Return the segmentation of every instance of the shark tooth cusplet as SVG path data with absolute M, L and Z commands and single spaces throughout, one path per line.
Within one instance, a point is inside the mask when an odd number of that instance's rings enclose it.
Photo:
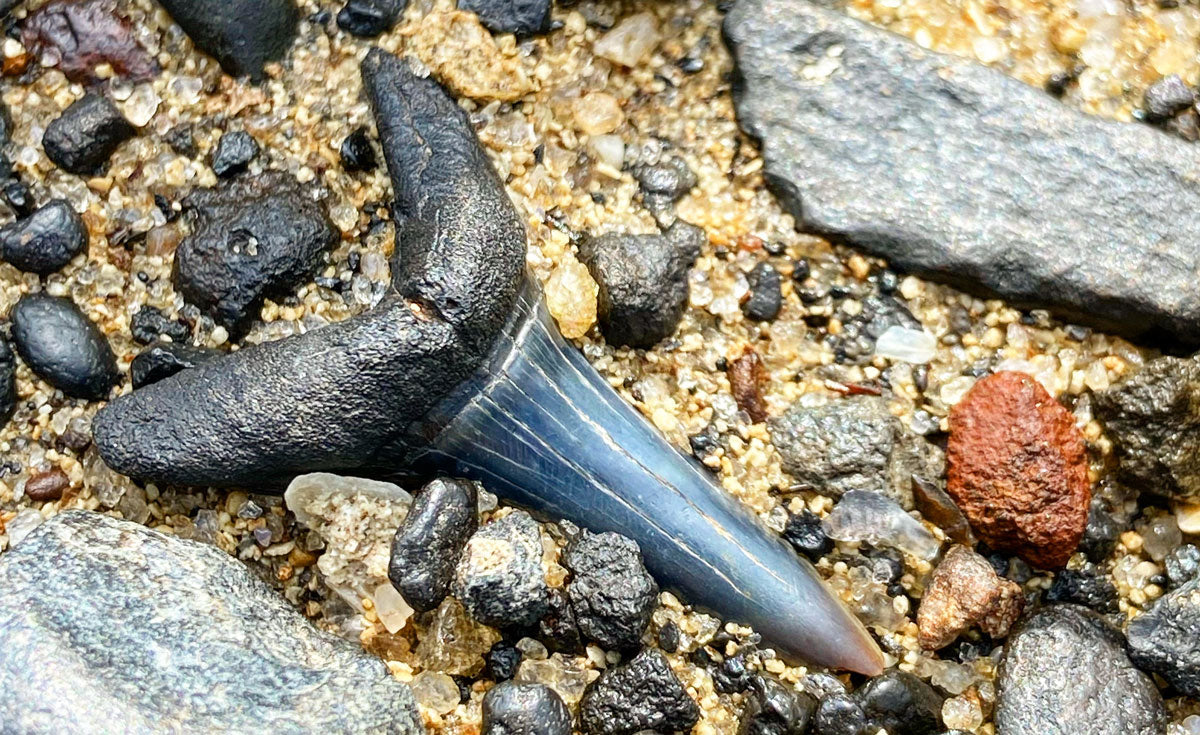
M 116 399 L 97 415 L 93 434 L 102 457 L 113 469 L 133 477 L 185 485 L 279 487 L 296 474 L 320 470 L 379 476 L 441 473 L 474 478 L 502 497 L 547 517 L 569 520 L 596 532 L 616 531 L 638 542 L 649 569 L 664 587 L 678 591 L 687 602 L 753 628 L 787 658 L 872 674 L 882 670 L 883 656 L 863 626 L 826 589 L 813 567 L 767 530 L 699 465 L 684 457 L 609 387 L 584 357 L 559 335 L 525 266 L 525 228 L 462 111 L 434 80 L 421 76 L 406 62 L 376 48 L 363 61 L 362 72 L 394 188 L 397 229 L 391 291 L 376 307 L 358 316 L 308 333 L 248 348 L 190 369 Z

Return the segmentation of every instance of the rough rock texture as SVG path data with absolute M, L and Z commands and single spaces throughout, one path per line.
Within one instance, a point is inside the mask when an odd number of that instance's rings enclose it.
M 572 574 L 567 593 L 578 627 L 584 635 L 606 649 L 629 650 L 638 648 L 657 601 L 659 588 L 643 564 L 639 547 L 634 541 L 615 533 L 593 534 L 583 530 L 580 536 L 568 544 L 562 563 Z
M 0 229 L 0 258 L 23 271 L 46 275 L 61 269 L 86 248 L 88 241 L 87 229 L 81 217 L 65 199 L 55 199 L 35 211 L 27 217 L 13 222 Z
M 264 66 L 267 62 L 282 59 L 288 50 L 296 33 L 300 14 L 294 0 L 161 0 L 161 4 L 188 35 L 197 48 L 214 57 L 231 77 L 248 76 L 256 82 L 262 79 Z
M 184 343 L 164 343 L 150 346 L 135 357 L 130 365 L 131 382 L 135 389 L 160 381 L 186 369 L 194 368 L 219 356 L 219 351 L 206 348 L 197 347 Z
M 770 321 L 776 318 L 782 306 L 782 294 L 781 290 L 782 278 L 780 274 L 770 263 L 760 262 L 747 276 L 750 288 L 749 298 L 741 305 L 743 311 L 747 318 L 756 321 Z
M 797 404 L 782 415 L 768 422 L 773 442 L 780 452 L 785 470 L 802 484 L 835 499 L 852 490 L 863 490 L 881 493 L 894 499 L 906 509 L 913 508 L 912 482 L 914 473 L 933 480 L 942 474 L 943 459 L 940 451 L 909 431 L 889 412 L 886 398 L 861 395 L 831 401 L 824 405 L 810 408 Z
M 931 479 L 913 475 L 912 489 L 915 509 L 927 520 L 933 523 L 943 530 L 950 539 L 967 546 L 974 547 L 976 540 L 966 517 L 945 491 L 941 479 Z
M 834 544 L 825 531 L 820 517 L 806 509 L 797 514 L 790 514 L 783 531 L 782 535 L 796 550 L 815 562 L 833 549 Z
M 145 81 L 157 75 L 160 69 L 156 61 L 138 41 L 132 23 L 116 11 L 116 0 L 53 0 L 28 15 L 20 27 L 22 43 L 46 64 L 57 67 L 73 82 L 92 83 L 100 81 L 96 68 L 106 63 L 117 76 L 132 81 Z
M 691 729 L 699 719 L 700 710 L 671 669 L 666 657 L 656 649 L 646 649 L 624 665 L 607 669 L 586 691 L 580 703 L 580 729 L 587 735 L 631 735 L 643 730 L 667 732 Z
M 1134 668 L 1126 655 L 1120 634 L 1093 612 L 1070 605 L 1057 605 L 1043 608 L 1021 624 L 1008 641 L 1000 667 L 998 701 L 994 717 L 998 734 L 1051 733 L 1058 735 L 1163 735 L 1166 719 L 1162 698 L 1150 677 Z
M 769 377 L 762 360 L 756 351 L 748 347 L 742 355 L 728 365 L 727 374 L 732 394 L 739 409 L 747 414 L 751 422 L 758 423 L 766 421 L 769 417 L 769 408 L 763 395 L 763 389 Z
M 569 735 L 572 731 L 572 719 L 562 699 L 553 689 L 541 684 L 502 682 L 488 691 L 482 702 L 481 735 Z
M 738 735 L 797 735 L 805 733 L 817 705 L 816 700 L 809 694 L 784 685 L 772 678 L 759 677 L 754 680 L 751 691 L 746 694 L 746 704 L 742 712 L 739 724 Z
M 601 329 L 609 343 L 647 349 L 673 333 L 685 309 L 688 292 L 687 273 L 705 241 L 703 230 L 681 221 L 677 221 L 661 235 L 639 235 L 612 233 L 583 239 L 579 247 L 580 257 L 599 286 L 598 313 Z
M 107 465 L 123 474 L 177 484 L 236 485 L 279 490 L 291 476 L 314 470 L 394 471 L 410 453 L 405 440 L 409 426 L 476 369 L 512 308 L 525 265 L 525 229 L 463 112 L 434 80 L 417 76 L 408 64 L 376 48 L 363 61 L 364 86 L 373 106 L 396 197 L 394 216 L 400 222 L 392 272 L 396 292 L 367 313 L 302 335 L 247 348 L 112 401 L 97 415 L 93 427 L 96 444 Z M 289 416 L 287 431 L 281 431 L 278 416 Z
M 97 327 L 69 299 L 37 293 L 24 296 L 13 308 L 11 314 L 13 342 L 19 355 L 35 374 L 68 396 L 92 400 L 106 399 L 110 390 L 119 380 L 115 356 L 107 340 Z
M 426 485 L 416 497 L 403 523 L 396 532 L 391 547 L 389 578 L 408 604 L 419 613 L 435 609 L 447 595 L 466 542 L 478 527 L 477 483 L 462 479 L 439 478 Z
M 0 336 L 0 428 L 7 424 L 15 411 L 17 402 L 16 383 L 16 362 L 13 352 L 6 339 Z
M 942 697 L 930 686 L 912 674 L 891 668 L 850 695 L 838 692 L 827 695 L 820 701 L 813 718 L 812 735 L 873 735 L 883 729 L 891 735 L 938 735 L 941 731 L 941 717 Z
M 142 344 L 149 344 L 156 341 L 163 336 L 169 337 L 173 342 L 185 342 L 191 335 L 191 330 L 188 324 L 182 320 L 169 318 L 164 312 L 156 307 L 144 305 L 131 317 L 130 328 L 133 339 Z
M 350 34 L 361 37 L 372 37 L 377 36 L 391 29 L 395 24 L 407 6 L 409 0 L 349 0 L 337 15 L 337 23 L 340 28 Z
M 1147 88 L 1144 95 L 1143 106 L 1145 111 L 1150 118 L 1156 120 L 1162 120 L 1172 116 L 1193 104 L 1195 100 L 1195 95 L 1192 89 L 1176 74 L 1172 74 L 1158 80 Z
M 965 546 L 954 546 L 947 553 L 934 572 L 921 601 L 916 620 L 919 630 L 918 638 L 922 647 L 929 650 L 939 649 L 951 643 L 959 634 L 976 625 L 993 638 L 1004 638 L 1024 607 L 1024 596 L 1020 585 L 999 577 L 988 560 Z
M 339 234 L 321 203 L 314 201 L 289 174 L 270 172 L 257 177 L 232 181 L 214 190 L 200 190 L 188 196 L 184 204 L 194 218 L 193 232 L 179 245 L 174 259 L 173 282 L 184 297 L 233 333 L 240 334 L 257 315 L 264 299 L 289 294 L 318 269 L 323 252 L 336 242 Z
M 978 381 L 950 413 L 950 434 L 947 448 L 948 476 L 947 491 L 967 517 L 976 533 L 993 549 L 1018 554 L 1029 563 L 1048 569 L 1063 566 L 1077 548 L 1086 526 L 1090 500 L 1085 444 L 1071 413 L 1054 400 L 1036 380 L 1022 373 L 1000 372 Z
M 245 171 L 249 164 L 260 153 L 260 147 L 256 140 L 247 131 L 235 131 L 223 134 L 216 145 L 211 161 L 211 167 L 216 175 L 220 177 L 229 177 Z
M 70 732 L 91 733 L 320 732 L 423 734 L 409 688 L 391 677 L 383 663 L 352 644 L 316 630 L 286 602 L 249 573 L 241 563 L 213 547 L 160 534 L 142 526 L 83 511 L 66 511 L 47 521 L 0 558 L 0 649 L 0 719 L 6 731 L 31 735 Z
M 735 4 L 723 26 L 736 61 L 735 101 L 741 127 L 762 142 L 766 179 L 801 225 L 888 258 L 895 266 L 976 291 L 998 294 L 1014 304 L 1046 306 L 1071 319 L 1131 335 L 1167 335 L 1189 344 L 1200 343 L 1200 253 L 1192 245 L 1200 236 L 1200 220 L 1178 216 L 1200 207 L 1200 164 L 1190 145 L 1145 126 L 1089 117 L 995 69 L 923 49 L 906 39 L 802 0 L 749 0 Z
M 453 593 L 477 621 L 495 627 L 527 627 L 535 624 L 547 610 L 548 587 L 541 561 L 543 552 L 538 524 L 524 511 L 517 511 L 483 526 L 469 540 L 457 567 L 453 584 Z
M 42 142 L 47 157 L 58 167 L 69 173 L 80 175 L 91 175 L 103 169 L 111 155 L 120 144 L 136 135 L 136 130 L 122 115 L 113 103 L 101 94 L 92 92 L 73 103 L 57 118 L 46 127 Z
M 1177 498 L 1200 498 L 1200 360 L 1193 358 L 1160 357 L 1147 363 L 1129 379 L 1094 396 L 1095 415 L 1103 422 L 1119 457 L 1118 473 L 1123 481 L 1141 490 Z
M 636 166 L 632 171 L 645 197 L 662 197 L 671 202 L 677 201 L 697 185 L 698 180 L 695 174 L 684 160 L 676 155 L 656 164 Z
M 1163 563 L 1171 586 L 1173 588 L 1182 586 L 1196 577 L 1200 572 L 1200 548 L 1190 544 L 1183 544 L 1170 552 Z
M 1067 603 L 1078 604 L 1104 614 L 1119 612 L 1118 595 L 1116 587 L 1102 569 L 1097 570 L 1089 564 L 1081 569 L 1064 569 L 1057 572 L 1050 588 L 1046 591 L 1044 599 L 1049 603 Z
M 1200 579 L 1194 579 L 1156 601 L 1150 608 L 1130 622 L 1127 628 L 1129 654 L 1135 665 L 1144 671 L 1160 674 L 1182 693 L 1192 697 L 1200 696 Z
M 550 27 L 551 0 L 461 0 L 458 5 L 459 9 L 476 13 L 484 26 L 494 33 L 512 33 L 524 36 L 546 32 Z

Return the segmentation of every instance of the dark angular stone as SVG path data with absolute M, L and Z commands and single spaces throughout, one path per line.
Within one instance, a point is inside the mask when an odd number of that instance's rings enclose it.
M 146 305 L 142 307 L 133 316 L 131 320 L 131 333 L 135 341 L 145 345 L 156 341 L 163 336 L 169 337 L 173 342 L 185 342 L 191 337 L 191 330 L 186 322 L 168 317 L 164 312 L 156 307 Z
M 681 632 L 678 626 L 673 622 L 668 621 L 659 631 L 658 636 L 658 643 L 660 648 L 668 653 L 676 653 L 679 649 L 681 638 Z
M 1169 580 L 1171 588 L 1178 588 L 1195 578 L 1200 572 L 1200 549 L 1191 544 L 1184 544 L 1170 551 L 1164 561 L 1165 570 Z
M 69 299 L 38 293 L 23 296 L 13 308 L 11 313 L 13 342 L 23 361 L 41 378 L 68 396 L 92 400 L 103 400 L 119 379 L 115 356 L 107 340 L 93 322 Z
M 819 517 L 807 510 L 803 510 L 798 514 L 789 514 L 782 536 L 799 552 L 815 562 L 833 549 L 834 543 L 827 535 Z
M 1076 570 L 1064 569 L 1057 572 L 1050 588 L 1044 596 L 1047 603 L 1071 603 L 1083 606 L 1101 613 L 1118 613 L 1118 596 L 1116 588 L 1107 577 L 1093 569 Z
M 478 529 L 477 484 L 467 480 L 438 478 L 425 486 L 416 496 L 407 516 L 393 538 L 389 568 L 389 579 L 414 610 L 424 612 L 435 609 L 447 595 L 466 541 Z
M 61 269 L 86 248 L 88 241 L 88 232 L 85 224 L 67 200 L 54 199 L 28 216 L 0 228 L 0 259 L 8 262 L 23 271 L 48 275 Z
M 1073 605 L 1055 605 L 1043 608 L 1023 622 L 1008 641 L 1000 667 L 995 718 L 998 733 L 1060 733 L 1064 735 L 1160 735 L 1165 731 L 1166 715 L 1162 698 L 1150 677 L 1135 668 L 1127 656 L 1121 635 L 1097 614 Z
M 17 402 L 16 383 L 16 362 L 13 352 L 6 339 L 0 336 L 0 428 L 5 427 L 15 412 Z
M 580 256 L 599 286 L 598 302 L 599 322 L 606 339 L 614 344 L 647 349 L 673 333 L 685 309 L 688 292 L 687 273 L 706 239 L 701 229 L 681 221 L 677 221 L 661 235 L 635 235 L 615 233 L 585 238 L 579 245 Z
M 196 156 L 198 152 L 193 126 L 189 124 L 181 124 L 173 127 L 164 134 L 164 139 L 174 152 L 182 156 L 192 158 Z
M 864 735 L 868 724 L 865 714 L 860 703 L 849 695 L 842 693 L 832 693 L 820 700 L 812 721 L 812 735 Z
M 183 202 L 194 218 L 193 232 L 179 245 L 174 259 L 173 282 L 185 298 L 237 335 L 256 317 L 264 299 L 285 296 L 314 274 L 321 261 L 322 253 L 336 242 L 339 234 L 321 203 L 315 202 L 291 176 L 278 172 L 269 172 L 253 178 L 238 178 L 215 189 L 195 191 Z
M 220 351 L 199 347 L 195 347 L 185 343 L 164 342 L 150 346 L 135 357 L 130 366 L 131 383 L 135 389 L 158 382 L 186 369 L 190 369 L 207 362 L 220 355 Z
M 365 127 L 359 127 L 346 137 L 340 147 L 340 155 L 343 167 L 346 171 L 366 171 L 375 169 L 378 164 L 375 152 Z
M 535 625 L 547 610 L 548 590 L 543 567 L 541 538 L 538 524 L 525 511 L 517 511 L 479 528 L 469 541 L 457 566 L 452 586 L 453 594 L 476 620 L 491 626 L 505 628 L 523 628 Z
M 225 132 L 219 140 L 212 155 L 211 168 L 218 177 L 229 177 L 245 171 L 252 160 L 258 156 L 260 148 L 256 140 L 246 131 Z
M 750 290 L 749 299 L 742 304 L 742 309 L 747 318 L 756 321 L 772 321 L 777 317 L 782 305 L 782 295 L 781 290 L 782 278 L 777 270 L 767 262 L 760 262 L 748 275 Z
M 551 588 L 548 598 L 547 611 L 538 624 L 538 638 L 552 651 L 571 654 L 578 654 L 584 650 L 582 635 L 577 624 L 570 602 L 565 592 L 557 588 Z
M 1148 117 L 1159 120 L 1168 118 L 1182 111 L 1192 105 L 1195 100 L 1195 92 L 1176 74 L 1171 74 L 1156 81 L 1145 90 L 1143 106 Z
M 951 539 L 970 547 L 975 546 L 976 540 L 965 516 L 945 490 L 941 478 L 929 478 L 918 475 L 912 475 L 912 489 L 915 508 L 928 520 L 944 530 Z
M 482 702 L 481 735 L 570 735 L 572 731 L 572 720 L 564 702 L 554 690 L 542 684 L 503 682 L 488 691 Z
M 740 719 L 738 735 L 804 735 L 817 705 L 816 699 L 804 692 L 800 692 L 771 678 L 759 677 L 755 681 L 752 691 L 746 695 L 746 704 Z
M 1094 395 L 1095 414 L 1104 424 L 1114 444 L 1119 461 L 1118 474 L 1123 481 L 1138 489 L 1168 497 L 1185 499 L 1200 497 L 1200 360 L 1193 358 L 1160 357 L 1149 362 L 1124 382 Z
M 723 26 L 736 61 L 735 99 L 740 125 L 763 144 L 766 179 L 801 226 L 890 259 L 893 266 L 983 293 L 996 294 L 1019 306 L 1048 307 L 1068 318 L 1132 336 L 1171 337 L 1181 343 L 1200 344 L 1200 299 L 1193 288 L 1200 265 L 1200 253 L 1190 245 L 1200 237 L 1200 221 L 1178 214 L 1200 208 L 1199 168 L 1192 146 L 1144 126 L 1105 120 L 1068 109 L 1053 98 L 994 69 L 918 47 L 907 39 L 801 0 L 752 0 L 735 4 Z M 826 74 L 817 63 L 833 65 Z
M 551 0 L 461 0 L 458 6 L 460 10 L 476 13 L 484 26 L 494 33 L 512 33 L 522 36 L 544 33 L 550 28 Z
M 289 49 L 296 34 L 300 14 L 294 0 L 162 0 L 162 5 L 187 34 L 198 49 L 214 57 L 228 74 L 235 77 L 248 76 L 255 82 L 262 80 L 264 66 L 267 62 L 282 59 Z
M 420 734 L 425 733 L 410 688 L 394 679 L 380 660 L 347 641 L 319 631 L 233 557 L 211 546 L 164 535 L 136 524 L 85 511 L 66 511 L 48 520 L 0 558 L 0 649 L 0 721 L 6 731 L 23 733 L 180 732 L 286 732 L 301 728 L 320 732 Z
M 1100 563 L 1107 559 L 1115 548 L 1120 535 L 1124 529 L 1113 514 L 1109 511 L 1105 502 L 1101 497 L 1095 496 L 1090 503 L 1087 524 L 1079 548 L 1092 563 Z
M 244 349 L 112 401 L 94 420 L 95 443 L 106 463 L 121 473 L 162 483 L 254 487 L 279 492 L 293 475 L 316 470 L 393 471 L 408 459 L 411 449 L 403 440 L 411 426 L 476 369 L 511 312 L 525 265 L 525 229 L 463 112 L 434 80 L 417 76 L 406 63 L 375 48 L 363 62 L 364 84 L 377 114 L 377 124 L 396 195 L 396 219 L 400 221 L 393 273 L 396 292 L 362 315 L 302 335 Z M 279 416 L 287 416 L 293 431 L 279 435 Z
M 109 158 L 119 145 L 136 135 L 136 130 L 122 115 L 113 103 L 99 93 L 88 93 L 68 107 L 61 115 L 46 127 L 42 142 L 46 156 L 57 166 L 71 174 L 88 175 L 98 172 L 105 166 Z
M 1194 579 L 1161 597 L 1148 609 L 1129 623 L 1127 629 L 1129 654 L 1134 664 L 1144 671 L 1160 674 L 1183 694 L 1192 697 L 1200 696 L 1200 579 Z
M 607 670 L 586 691 L 580 703 L 580 725 L 585 735 L 630 735 L 647 729 L 665 732 L 690 730 L 699 719 L 700 711 L 672 670 L 665 656 L 657 650 L 647 649 L 625 664 Z
M 644 566 L 638 545 L 630 539 L 615 533 L 594 534 L 584 531 L 565 550 L 563 565 L 573 573 L 566 592 L 579 628 L 584 635 L 606 649 L 635 650 L 640 646 L 642 635 L 648 625 L 657 600 L 659 588 Z
M 860 702 L 871 728 L 886 729 L 889 735 L 938 735 L 941 730 L 941 711 L 943 699 L 931 686 L 910 673 L 893 669 L 871 680 L 855 693 L 854 697 Z
M 354 36 L 363 37 L 375 37 L 391 29 L 395 24 L 407 6 L 409 0 L 349 0 L 336 17 L 339 28 Z
M 114 0 L 53 0 L 28 15 L 21 27 L 21 38 L 25 47 L 39 56 L 43 63 L 49 63 L 63 72 L 72 82 L 95 83 L 101 80 L 96 74 L 97 67 L 105 63 L 120 77 L 133 81 L 145 81 L 157 75 L 160 69 L 156 61 L 137 40 L 132 22 L 116 11 Z
M 29 216 L 34 210 L 34 198 L 27 185 L 18 179 L 12 178 L 2 183 L 4 201 L 11 207 L 16 215 L 20 217 Z M 0 155 L 0 174 L 7 166 L 7 162 Z
M 485 672 L 488 677 L 497 682 L 507 681 L 515 676 L 522 659 L 522 652 L 511 644 L 502 641 L 494 644 L 485 657 Z
M 697 185 L 697 177 L 684 160 L 677 156 L 673 156 L 657 164 L 636 166 L 632 171 L 644 194 L 649 195 L 661 196 L 671 202 L 677 201 Z

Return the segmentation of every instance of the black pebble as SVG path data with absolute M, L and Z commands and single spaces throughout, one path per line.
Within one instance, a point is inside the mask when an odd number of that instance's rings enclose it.
M 552 588 L 547 598 L 548 605 L 547 611 L 538 623 L 538 637 L 551 651 L 575 655 L 583 650 L 583 639 L 566 593 L 560 589 Z
M 260 147 L 256 140 L 246 131 L 225 132 L 220 138 L 213 153 L 211 161 L 211 167 L 218 177 L 228 177 L 245 171 L 251 161 L 259 155 Z
M 699 719 L 699 708 L 672 670 L 665 656 L 655 649 L 646 649 L 625 664 L 607 670 L 586 691 L 580 703 L 580 730 L 587 735 L 632 735 L 643 730 L 652 729 L 660 732 L 689 731 Z
M 13 339 L 17 352 L 34 373 L 68 396 L 93 400 L 104 399 L 119 379 L 114 354 L 108 342 L 98 329 L 73 302 L 67 299 L 38 293 L 24 296 L 14 307 L 11 314 Z
M 15 411 L 17 402 L 16 385 L 16 362 L 12 351 L 7 341 L 0 336 L 0 429 L 8 423 Z
M 520 650 L 506 642 L 500 641 L 493 645 L 485 657 L 486 675 L 495 682 L 507 681 L 515 676 L 522 659 L 522 654 Z
M 408 0 L 350 0 L 337 15 L 338 26 L 346 32 L 359 37 L 374 37 L 386 32 L 394 25 L 406 7 Z
M 249 76 L 255 83 L 263 78 L 265 63 L 284 57 L 296 34 L 300 13 L 295 0 L 161 0 L 161 4 L 189 37 L 198 49 L 213 56 L 231 77 Z
M 61 115 L 47 126 L 42 141 L 45 153 L 55 165 L 67 172 L 80 175 L 94 174 L 103 168 L 111 155 L 120 144 L 136 135 L 136 130 L 122 115 L 112 102 L 99 93 L 89 93 L 68 107 Z
M 553 690 L 543 684 L 503 682 L 490 689 L 482 701 L 482 716 L 481 735 L 570 735 L 572 730 L 571 716 L 560 696 Z
M 186 322 L 168 317 L 164 312 L 155 307 L 147 305 L 140 308 L 131 319 L 131 332 L 134 340 L 142 344 L 149 344 L 156 341 L 162 336 L 166 336 L 175 342 L 185 342 L 191 337 L 191 329 Z
M 484 26 L 494 33 L 511 33 L 522 36 L 543 33 L 549 29 L 550 21 L 551 0 L 459 0 L 458 9 L 476 13 Z
M 34 202 L 33 197 L 27 185 L 18 179 L 12 178 L 3 183 L 3 196 L 5 200 L 18 216 L 27 216 L 34 210 Z
M 172 342 L 156 344 L 148 348 L 135 357 L 130 366 L 131 380 L 133 387 L 137 389 L 169 377 L 183 370 L 193 368 L 210 360 L 219 355 L 219 351 Z
M 630 539 L 613 532 L 597 534 L 584 531 L 565 550 L 563 565 L 573 573 L 566 592 L 577 624 L 584 635 L 607 649 L 636 650 L 649 621 L 658 597 L 659 588 L 645 567 L 638 545 Z
M 680 59 L 677 63 L 678 67 L 685 73 L 690 74 L 694 74 L 700 72 L 704 67 L 704 60 L 699 57 L 688 56 Z
M 426 485 L 414 498 L 411 509 L 393 538 L 389 568 L 389 578 L 408 604 L 419 613 L 435 609 L 448 594 L 455 570 L 467 540 L 478 528 L 477 488 L 474 482 L 462 479 L 439 478 Z
M 803 510 L 797 514 L 790 514 L 783 532 L 784 538 L 799 552 L 815 562 L 833 549 L 834 543 L 826 534 L 819 517 L 807 510 Z
M 809 694 L 795 690 L 767 677 L 758 677 L 746 697 L 746 705 L 741 717 L 738 735 L 799 735 L 806 732 L 817 705 L 816 700 Z
M 697 185 L 697 177 L 682 158 L 675 156 L 656 164 L 638 166 L 632 171 L 644 194 L 665 196 L 672 203 L 686 194 Z
M 834 693 L 822 698 L 813 716 L 811 730 L 813 735 L 860 735 L 867 731 L 868 724 L 861 705 L 848 694 Z
M 340 148 L 340 155 L 343 167 L 347 171 L 365 171 L 375 169 L 378 164 L 377 158 L 369 136 L 365 127 L 359 127 L 345 138 Z
M 668 622 L 660 628 L 658 635 L 658 643 L 660 648 L 668 653 L 675 653 L 679 650 L 681 632 L 677 625 L 673 622 Z
M 1092 569 L 1062 569 L 1056 573 L 1051 587 L 1045 594 L 1046 603 L 1073 603 L 1085 606 L 1101 613 L 1114 613 L 1118 611 L 1118 596 L 1116 588 L 1110 580 L 1098 574 Z
M 61 269 L 86 248 L 88 240 L 87 228 L 82 219 L 67 201 L 56 198 L 27 217 L 0 228 L 0 259 L 8 262 L 23 271 L 44 275 L 48 275 Z
M 761 262 L 747 275 L 750 287 L 750 297 L 742 306 L 743 311 L 748 318 L 755 321 L 770 321 L 776 318 L 781 308 L 782 302 L 781 286 L 782 280 L 780 274 L 770 263 Z
M 854 696 L 858 699 L 869 722 L 875 727 L 885 729 L 892 735 L 936 735 L 941 730 L 941 711 L 943 699 L 931 686 L 910 673 L 892 669 L 866 683 Z
M 192 158 L 196 156 L 198 151 L 193 128 L 190 124 L 179 124 L 166 132 L 164 139 L 174 152 L 181 156 Z
M 1112 552 L 1115 548 L 1120 535 L 1124 529 L 1107 507 L 1101 498 L 1097 497 L 1092 499 L 1085 529 L 1079 549 L 1084 552 L 1090 561 L 1097 563 L 1104 561 Z

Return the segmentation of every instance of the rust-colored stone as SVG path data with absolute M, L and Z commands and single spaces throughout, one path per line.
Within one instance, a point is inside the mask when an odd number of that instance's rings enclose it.
M 28 479 L 25 486 L 25 494 L 32 500 L 38 502 L 47 502 L 60 500 L 64 492 L 70 485 L 69 477 L 59 468 L 53 469 L 33 476 Z
M 53 0 L 30 14 L 22 27 L 22 41 L 26 48 L 33 50 L 46 64 L 57 67 L 72 81 L 89 83 L 101 81 L 96 68 L 106 63 L 119 76 L 134 81 L 147 81 L 159 73 L 159 65 L 137 39 L 131 22 L 117 12 L 115 0 Z
M 1012 581 L 999 577 L 989 562 L 977 553 L 964 546 L 953 546 L 935 570 L 917 613 L 918 641 L 926 650 L 937 650 L 953 642 L 960 634 L 977 625 L 986 633 L 995 638 L 1005 637 L 1025 606 L 1021 587 Z
M 759 423 L 768 419 L 768 409 L 759 389 L 765 378 L 765 374 L 761 359 L 756 352 L 748 349 L 743 355 L 732 363 L 727 370 L 733 396 L 739 408 L 745 411 L 754 423 Z
M 1054 400 L 1033 378 L 1018 372 L 1000 372 L 979 381 L 951 412 L 948 447 L 948 493 L 967 517 L 976 534 L 995 550 L 1014 553 L 1035 566 L 1049 570 L 1063 566 L 1078 546 L 1086 526 L 1090 496 L 1085 445 L 1071 413 Z

